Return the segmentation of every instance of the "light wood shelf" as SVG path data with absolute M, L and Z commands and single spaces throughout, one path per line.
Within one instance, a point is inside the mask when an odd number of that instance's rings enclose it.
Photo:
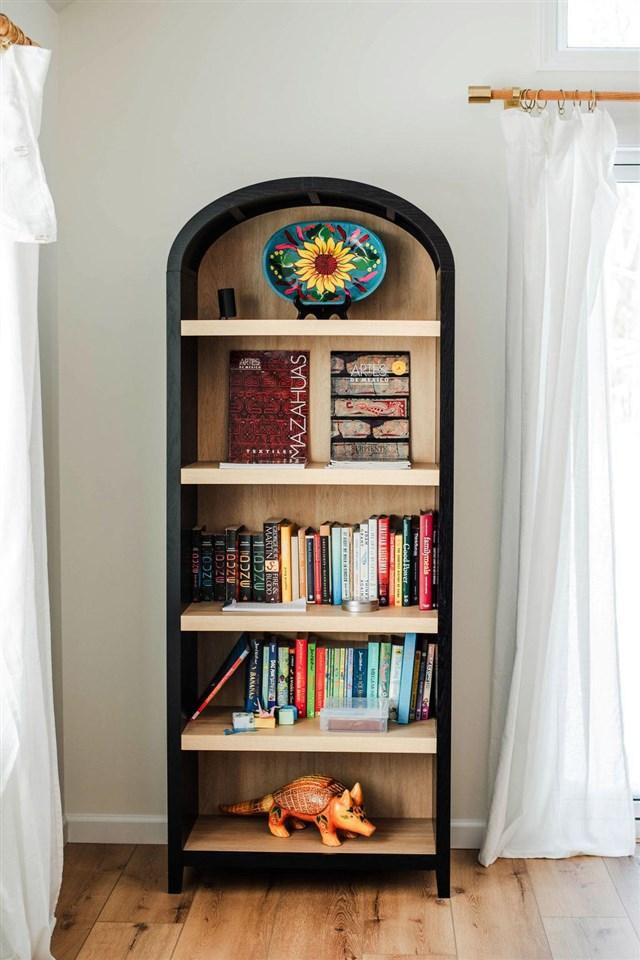
M 277 726 L 273 729 L 262 729 L 250 734 L 224 735 L 224 729 L 231 727 L 231 711 L 240 707 L 217 707 L 208 709 L 197 720 L 188 722 L 182 734 L 182 749 L 189 751 L 256 752 L 297 752 L 379 754 L 435 754 L 437 749 L 436 723 L 435 719 L 407 724 L 390 723 L 387 733 L 372 733 L 324 732 L 320 730 L 319 718 L 299 720 L 294 726 Z
M 440 337 L 440 322 L 435 320 L 318 320 L 310 318 L 306 319 L 242 319 L 235 318 L 226 320 L 182 320 L 181 325 L 181 336 L 229 337 L 250 336 L 359 337 Z
M 320 631 L 348 633 L 398 633 L 413 632 L 425 634 L 435 634 L 438 630 L 438 619 L 437 610 L 421 611 L 416 606 L 404 607 L 383 607 L 372 613 L 350 614 L 337 606 L 325 605 L 308 605 L 305 612 L 281 612 L 273 613 L 260 611 L 222 612 L 222 602 L 201 602 L 187 605 L 181 616 L 181 630 L 197 632 L 270 631 L 277 632 Z
M 435 854 L 434 820 L 419 818 L 394 819 L 373 819 L 377 831 L 369 838 L 359 837 L 353 840 L 345 840 L 340 847 L 327 847 L 322 844 L 319 833 L 313 825 L 304 830 L 294 830 L 289 838 L 276 838 L 269 833 L 266 815 L 257 817 L 198 816 L 185 845 L 185 851 L 201 852 L 285 853 L 296 854 L 324 854 L 338 857 L 356 854 Z
M 329 468 L 323 463 L 308 463 L 304 469 L 285 466 L 246 467 L 220 468 L 219 463 L 214 461 L 189 463 L 181 468 L 181 484 L 186 485 L 282 485 L 305 486 L 309 485 L 328 486 L 386 486 L 399 487 L 428 486 L 435 487 L 439 485 L 439 469 L 436 464 L 414 463 L 411 469 L 377 468 Z

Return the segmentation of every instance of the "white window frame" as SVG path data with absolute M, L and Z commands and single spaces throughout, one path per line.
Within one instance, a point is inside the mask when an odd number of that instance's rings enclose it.
M 584 48 L 568 47 L 567 38 L 568 10 L 568 0 L 539 0 L 540 42 L 540 70 L 611 71 L 622 71 L 637 74 L 640 69 L 640 48 Z

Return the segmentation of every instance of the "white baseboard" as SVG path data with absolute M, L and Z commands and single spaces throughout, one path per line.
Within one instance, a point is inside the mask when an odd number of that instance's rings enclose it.
M 104 814 L 67 814 L 65 818 L 65 838 L 68 842 L 93 843 L 165 844 L 167 836 L 167 820 L 165 816 L 124 814 L 120 815 Z
M 119 843 L 142 844 L 166 844 L 167 820 L 162 816 L 122 814 L 68 814 L 65 818 L 65 841 L 81 843 Z M 480 820 L 452 820 L 452 848 L 469 849 L 478 849 L 481 845 L 486 824 Z

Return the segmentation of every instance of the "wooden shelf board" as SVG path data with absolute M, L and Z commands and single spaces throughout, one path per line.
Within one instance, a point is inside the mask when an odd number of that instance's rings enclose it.
M 365 320 L 265 319 L 242 319 L 235 318 L 227 320 L 182 320 L 181 325 L 181 336 L 279 336 L 370 337 L 440 337 L 440 322 L 435 320 Z
M 299 720 L 294 726 L 278 726 L 273 729 L 261 729 L 251 734 L 225 735 L 223 729 L 231 727 L 231 711 L 243 709 L 239 707 L 218 707 L 208 709 L 202 716 L 186 725 L 181 738 L 182 749 L 186 751 L 262 752 L 366 753 L 383 754 L 435 754 L 437 749 L 436 724 L 435 719 L 407 724 L 390 723 L 387 733 L 321 732 L 319 718 Z
M 258 817 L 199 816 L 185 844 L 185 851 L 220 852 L 315 854 L 319 853 L 338 857 L 353 854 L 435 854 L 434 820 L 416 818 L 398 819 L 375 819 L 376 831 L 370 838 L 359 837 L 354 840 L 345 840 L 340 847 L 327 847 L 322 844 L 318 831 L 311 823 L 305 830 L 293 831 L 289 838 L 276 838 L 269 833 L 266 815 Z
M 201 602 L 189 604 L 183 611 L 181 617 L 181 630 L 209 632 L 260 631 L 264 630 L 288 632 L 307 631 L 320 631 L 354 633 L 393 633 L 414 632 L 426 634 L 436 634 L 438 627 L 437 611 L 420 611 L 416 606 L 406 607 L 383 607 L 372 613 L 350 614 L 337 606 L 325 605 L 308 605 L 305 612 L 284 612 L 272 613 L 260 611 L 252 612 L 222 612 L 222 602 Z
M 186 485 L 290 485 L 355 486 L 439 486 L 439 468 L 436 464 L 414 463 L 411 469 L 375 468 L 329 468 L 323 463 L 310 463 L 304 468 L 282 466 L 248 467 L 221 468 L 216 461 L 190 463 L 181 468 L 181 484 Z

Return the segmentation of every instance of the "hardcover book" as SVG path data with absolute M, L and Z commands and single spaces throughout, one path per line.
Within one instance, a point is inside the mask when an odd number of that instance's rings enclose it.
M 226 597 L 226 537 L 225 533 L 215 533 L 213 541 L 214 545 L 213 562 L 214 560 L 214 599 L 217 601 L 225 601 Z
M 257 533 L 252 535 L 251 542 L 251 562 L 252 584 L 252 600 L 256 602 L 261 602 L 265 601 L 265 568 L 264 537 L 264 533 Z
M 252 601 L 251 571 L 251 534 L 245 531 L 241 531 L 238 536 L 238 597 L 240 601 Z
M 280 527 L 283 521 L 279 519 L 268 519 L 264 524 L 265 585 L 265 598 L 267 602 L 281 602 L 282 598 L 280 570 Z
M 361 461 L 408 462 L 410 453 L 410 354 L 376 352 L 362 353 L 331 351 L 331 463 Z
M 245 350 L 230 351 L 229 368 L 229 407 L 228 460 L 233 463 L 261 463 L 302 464 L 306 463 L 308 441 L 309 351 L 275 351 Z
M 191 565 L 192 589 L 192 602 L 197 602 L 200 600 L 201 578 L 201 538 L 204 526 L 194 526 L 192 532 Z
M 204 530 L 201 536 L 200 559 L 200 599 L 204 601 L 210 601 L 214 599 L 213 562 L 213 535 Z

